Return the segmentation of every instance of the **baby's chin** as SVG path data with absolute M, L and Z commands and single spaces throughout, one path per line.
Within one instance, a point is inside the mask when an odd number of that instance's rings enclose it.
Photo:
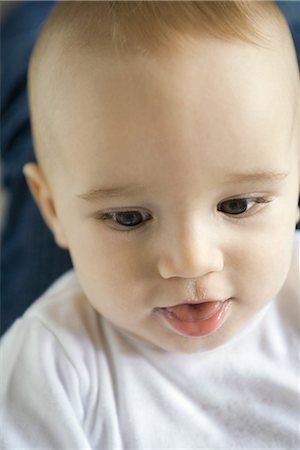
M 218 338 L 214 336 L 213 339 L 210 335 L 210 337 L 182 337 L 178 340 L 173 338 L 163 343 L 151 343 L 145 340 L 149 344 L 155 349 L 166 352 L 171 353 L 188 354 L 203 353 L 216 351 L 229 344 L 234 338 L 229 338 L 226 340 Z
M 186 336 L 175 334 L 171 332 L 160 337 L 158 335 L 149 337 L 139 335 L 139 334 L 123 330 L 126 334 L 130 336 L 135 340 L 140 341 L 154 350 L 162 352 L 186 354 L 201 353 L 215 351 L 235 340 L 239 333 L 221 332 L 216 332 L 209 336 L 202 337 Z

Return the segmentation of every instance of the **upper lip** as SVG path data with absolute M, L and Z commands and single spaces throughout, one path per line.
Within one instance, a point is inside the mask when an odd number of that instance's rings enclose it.
M 223 302 L 229 299 L 230 298 L 217 299 L 209 298 L 201 299 L 197 298 L 193 299 L 194 298 L 189 298 L 174 304 L 167 306 L 159 307 L 164 309 L 178 307 L 176 306 L 181 306 L 187 304 L 194 305 L 209 302 Z

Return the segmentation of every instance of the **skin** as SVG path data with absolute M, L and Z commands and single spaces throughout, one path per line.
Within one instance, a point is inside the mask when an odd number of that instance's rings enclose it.
M 63 99 L 53 119 L 60 147 L 59 163 L 52 179 L 47 182 L 39 166 L 30 163 L 24 169 L 29 185 L 45 219 L 61 247 L 68 248 L 83 289 L 89 301 L 98 312 L 118 327 L 162 350 L 189 353 L 217 348 L 239 333 L 278 292 L 286 279 L 290 264 L 297 210 L 299 183 L 298 155 L 299 141 L 299 119 L 295 94 L 298 90 L 298 78 L 295 86 L 295 67 L 285 48 L 264 49 L 240 42 L 227 43 L 208 38 L 188 42 L 181 49 L 152 57 L 133 56 L 123 60 L 98 58 L 96 53 L 86 54 L 75 53 L 69 56 L 67 67 L 59 82 L 63 88 Z M 178 305 L 188 299 L 232 299 L 223 324 L 217 331 L 202 337 L 186 337 L 171 329 L 154 308 Z M 120 226 L 103 213 L 135 210 L 150 219 L 135 228 Z M 109 197 L 87 200 L 84 195 L 97 189 L 115 188 L 120 186 L 131 186 L 129 191 Z M 239 204 L 248 208 L 246 212 L 232 215 L 227 199 L 246 199 Z M 244 174 L 258 174 L 262 172 L 285 173 L 285 178 L 247 178 Z

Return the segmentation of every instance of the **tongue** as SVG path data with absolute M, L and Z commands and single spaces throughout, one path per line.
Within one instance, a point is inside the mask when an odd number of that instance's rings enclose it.
M 210 318 L 220 309 L 222 305 L 222 301 L 217 301 L 213 302 L 206 302 L 199 304 L 194 305 L 188 304 L 181 305 L 173 307 L 167 308 L 165 309 L 170 313 L 169 316 L 171 318 L 176 318 L 182 321 L 189 322 L 194 322 L 204 320 L 206 320 Z

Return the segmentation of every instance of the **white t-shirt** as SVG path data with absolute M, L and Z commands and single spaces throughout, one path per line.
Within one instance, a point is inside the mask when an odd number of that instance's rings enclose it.
M 1 449 L 42 449 L 67 450 L 72 449 L 121 450 L 256 449 L 278 449 L 291 450 L 300 448 L 299 291 L 299 246 L 297 246 L 288 279 L 278 295 L 241 334 L 225 345 L 213 351 L 190 354 L 169 353 L 155 348 L 119 330 L 96 313 L 84 296 L 74 272 L 69 272 L 56 282 L 13 326 L 3 338 L 1 349 Z

